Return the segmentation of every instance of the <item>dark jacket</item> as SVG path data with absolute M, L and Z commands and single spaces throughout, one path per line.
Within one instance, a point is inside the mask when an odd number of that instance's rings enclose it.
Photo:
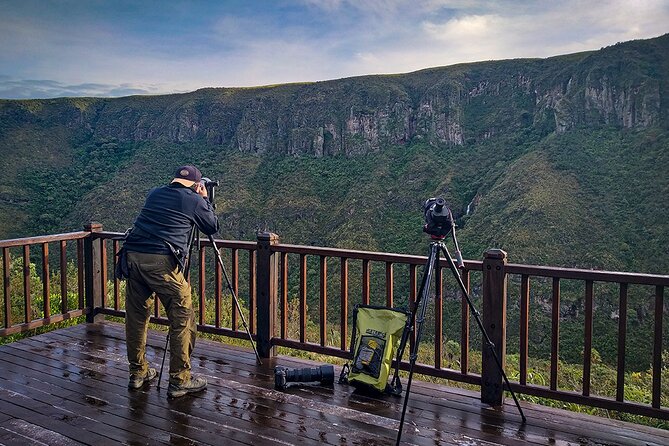
M 124 242 L 124 248 L 129 251 L 160 254 L 169 254 L 173 253 L 169 245 L 173 247 L 180 262 L 184 259 L 188 246 L 193 225 L 206 235 L 215 234 L 219 228 L 218 221 L 211 203 L 191 189 L 178 183 L 172 184 L 155 188 L 150 191 L 143 208 L 135 221 L 132 229 Z

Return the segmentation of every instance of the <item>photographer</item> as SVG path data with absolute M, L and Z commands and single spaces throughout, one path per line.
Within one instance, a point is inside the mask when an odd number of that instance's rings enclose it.
M 191 297 L 191 288 L 186 278 L 191 236 L 197 229 L 208 235 L 218 232 L 218 221 L 213 208 L 207 197 L 207 190 L 202 181 L 202 174 L 195 166 L 187 165 L 178 168 L 171 183 L 151 190 L 142 209 L 125 241 L 123 248 L 127 251 L 126 324 L 127 353 L 130 371 L 129 388 L 138 389 L 156 377 L 156 370 L 149 367 L 145 354 L 148 323 L 153 306 L 155 292 L 166 310 L 169 321 L 170 353 L 168 397 L 174 398 L 205 389 L 207 382 L 205 378 L 192 376 L 190 359 L 196 339 L 196 326 Z

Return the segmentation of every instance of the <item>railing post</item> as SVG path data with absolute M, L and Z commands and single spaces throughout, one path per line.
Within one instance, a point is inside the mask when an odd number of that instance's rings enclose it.
M 84 240 L 85 283 L 85 297 L 86 307 L 89 311 L 86 317 L 87 322 L 91 323 L 95 323 L 104 321 L 104 315 L 96 313 L 95 309 L 101 307 L 103 303 L 101 273 L 102 269 L 101 260 L 101 239 L 94 237 L 93 233 L 102 231 L 102 224 L 93 222 L 84 226 L 84 230 L 91 233 Z
M 503 368 L 505 365 L 506 341 L 506 311 L 507 277 L 505 269 L 507 261 L 507 253 L 499 249 L 490 249 L 484 253 L 483 268 L 483 325 L 494 346 L 495 351 Z M 503 402 L 503 377 L 492 353 L 483 340 L 482 345 L 482 372 L 481 401 L 492 406 L 501 406 Z
M 258 248 L 257 261 L 257 295 L 256 299 L 257 311 L 257 345 L 259 355 L 263 358 L 268 358 L 277 354 L 271 342 L 274 336 L 277 317 L 278 284 L 279 274 L 279 255 L 271 251 L 271 246 L 279 243 L 279 235 L 269 232 L 258 232 L 257 237 Z

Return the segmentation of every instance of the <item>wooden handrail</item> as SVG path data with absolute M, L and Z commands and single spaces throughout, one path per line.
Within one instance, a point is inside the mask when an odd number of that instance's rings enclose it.
M 54 235 L 40 236 L 21 238 L 2 240 L 0 240 L 0 248 L 20 247 L 25 246 L 64 241 L 83 239 L 89 235 L 89 232 L 83 231 L 79 231 L 77 232 L 63 233 Z
M 669 286 L 669 275 L 650 274 L 626 272 L 619 272 L 599 270 L 577 269 L 519 264 L 513 264 L 509 263 L 506 268 L 509 274 L 521 274 L 542 277 L 581 280 L 585 281 L 589 280 L 599 282 L 610 282 L 631 284 Z
M 0 336 L 6 336 L 31 330 L 90 313 L 83 305 L 83 242 L 90 235 L 90 231 L 78 231 L 69 233 L 1 240 L 3 272 L 3 293 L 2 298 L 3 326 L 0 330 Z M 67 259 L 66 250 L 68 241 L 76 241 L 76 248 L 78 285 L 76 292 L 79 297 L 76 309 L 68 308 L 68 293 L 75 290 L 68 290 L 67 277 Z M 21 260 L 23 264 L 21 289 L 11 289 L 11 266 L 13 257 Z M 41 279 L 49 277 L 48 281 L 41 280 L 41 292 L 33 286 L 33 270 L 31 266 L 31 256 L 39 256 L 42 264 L 35 268 Z M 60 270 L 60 281 L 57 291 L 51 288 L 50 278 Z M 59 249 L 58 258 L 51 262 L 49 244 L 57 245 Z M 14 256 L 10 253 L 12 248 L 19 248 L 21 253 Z M 39 249 L 30 250 L 31 246 L 39 246 Z M 12 300 L 12 296 L 20 293 L 21 295 Z M 51 268 L 57 264 L 56 272 Z M 12 311 L 17 311 L 13 317 Z M 42 303 L 37 303 L 38 298 Z
M 333 257 L 344 257 L 350 259 L 356 259 L 383 262 L 424 265 L 427 259 L 427 256 L 422 256 L 403 254 L 379 252 L 353 250 L 333 248 L 308 246 L 302 245 L 280 244 L 273 247 L 274 252 L 282 252 L 296 254 Z M 465 268 L 472 270 L 481 270 L 482 261 L 465 261 Z M 447 261 L 443 259 L 441 261 L 442 266 L 447 267 L 448 265 Z

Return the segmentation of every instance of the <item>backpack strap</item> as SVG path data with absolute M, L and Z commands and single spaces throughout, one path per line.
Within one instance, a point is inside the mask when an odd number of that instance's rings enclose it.
M 351 337 L 350 348 L 349 353 L 350 359 L 353 359 L 355 355 L 355 348 L 357 332 L 357 325 L 358 305 L 356 304 L 353 311 L 353 327 Z M 343 367 L 339 379 L 339 384 L 348 384 L 348 376 L 351 370 L 348 361 Z
M 400 396 L 403 389 L 399 375 L 399 368 L 402 357 L 411 332 L 413 332 L 413 328 L 411 322 L 411 313 L 407 312 L 407 319 L 405 327 L 403 331 L 399 347 L 398 346 L 395 362 L 395 369 L 393 377 L 391 381 L 386 388 L 387 392 L 395 396 Z
M 127 251 L 123 245 L 115 254 L 114 275 L 115 279 L 122 280 L 126 280 L 129 276 L 129 267 L 127 261 Z M 128 228 L 125 232 L 123 236 L 117 239 L 125 241 L 127 238 L 132 228 Z
M 347 361 L 342 368 L 338 382 L 340 384 L 348 384 L 348 376 L 350 372 L 350 367 Z

